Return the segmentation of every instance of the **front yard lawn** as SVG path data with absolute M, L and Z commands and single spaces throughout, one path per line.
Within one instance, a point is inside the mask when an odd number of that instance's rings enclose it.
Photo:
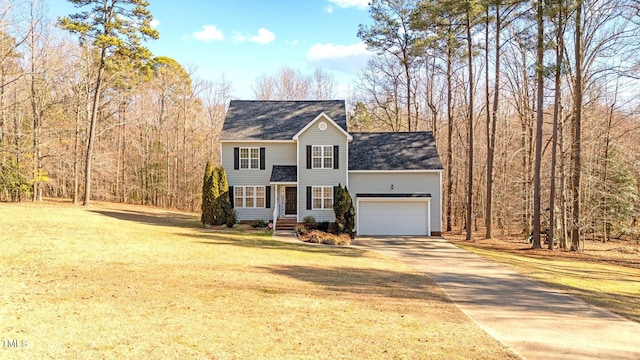
M 283 359 L 368 359 L 477 358 L 492 359 L 515 358 L 512 352 L 490 337 L 459 311 L 432 280 L 404 264 L 377 254 L 350 247 L 327 247 L 273 241 L 268 235 L 202 229 L 196 215 L 135 206 L 104 204 L 84 208 L 58 203 L 32 204 L 0 204 L 0 338 L 10 340 L 0 351 L 1 358 L 32 358 Z

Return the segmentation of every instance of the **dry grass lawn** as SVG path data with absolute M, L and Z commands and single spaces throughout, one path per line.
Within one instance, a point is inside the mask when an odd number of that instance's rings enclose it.
M 515 357 L 509 350 L 486 334 L 460 312 L 433 281 L 408 266 L 383 256 L 349 247 L 314 246 L 273 241 L 268 234 L 228 232 L 201 229 L 196 215 L 140 207 L 105 204 L 84 208 L 59 203 L 35 204 L 0 204 L 0 337 L 3 341 L 0 358 L 57 359 L 103 358 L 206 359 L 321 359 L 355 358 L 360 359 L 502 359 Z

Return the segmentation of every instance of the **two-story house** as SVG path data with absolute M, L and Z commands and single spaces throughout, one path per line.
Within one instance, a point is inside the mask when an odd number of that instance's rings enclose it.
M 334 221 L 333 202 L 334 189 L 339 183 L 347 187 L 356 207 L 356 230 L 359 235 L 439 235 L 442 230 L 442 166 L 431 132 L 377 133 L 348 133 L 345 101 L 241 101 L 233 100 L 230 104 L 220 137 L 221 147 L 221 163 L 226 169 L 233 205 L 240 220 L 273 219 L 277 227 L 277 219 L 294 218 L 299 223 L 309 214 L 319 221 Z

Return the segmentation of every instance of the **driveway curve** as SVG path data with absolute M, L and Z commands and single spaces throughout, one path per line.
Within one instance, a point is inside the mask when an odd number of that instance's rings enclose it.
M 461 310 L 492 336 L 502 342 L 523 358 L 532 359 L 640 359 L 640 325 L 610 312 L 593 306 L 566 294 L 525 277 L 503 266 L 484 259 L 477 255 L 459 248 L 442 238 L 406 237 L 359 237 L 354 244 L 387 254 L 412 265 L 418 270 L 429 275 L 440 285 Z

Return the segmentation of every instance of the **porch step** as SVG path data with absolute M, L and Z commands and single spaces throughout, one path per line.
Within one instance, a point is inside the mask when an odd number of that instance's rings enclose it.
M 296 224 L 297 226 L 297 222 L 296 218 L 278 218 L 276 224 L 276 228 L 273 230 L 295 230 Z

